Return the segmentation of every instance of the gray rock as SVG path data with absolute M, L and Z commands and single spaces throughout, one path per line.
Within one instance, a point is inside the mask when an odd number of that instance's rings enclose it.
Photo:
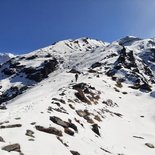
M 3 150 L 10 152 L 12 151 L 21 152 L 20 147 L 20 145 L 18 144 L 12 144 L 10 145 L 9 145 L 2 147 L 2 151 Z
M 146 146 L 150 148 L 155 148 L 155 146 L 153 144 L 149 143 L 145 143 Z
M 6 142 L 4 140 L 0 135 L 0 142 Z
M 19 124 L 12 124 L 14 125 L 9 125 L 3 126 L 5 125 L 0 126 L 0 129 L 11 128 L 21 127 L 23 125 Z
M 99 127 L 97 124 L 93 124 L 92 127 L 92 131 L 96 133 L 96 134 L 100 136 Z
M 80 155 L 80 153 L 76 151 L 71 150 L 70 152 L 74 155 Z
M 53 127 L 50 127 L 46 128 L 42 126 L 37 126 L 39 125 L 35 126 L 38 131 L 45 132 L 45 133 L 54 134 L 58 136 L 63 136 L 62 133 L 62 131 L 57 129 Z
M 33 136 L 34 132 L 31 130 L 26 130 L 26 134 L 25 135 L 29 136 L 34 138 L 34 134 Z

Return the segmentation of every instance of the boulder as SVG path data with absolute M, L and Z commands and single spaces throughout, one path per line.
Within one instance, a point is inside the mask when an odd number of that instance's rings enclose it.
M 20 145 L 18 144 L 12 144 L 10 145 L 9 145 L 2 147 L 2 151 L 3 150 L 10 152 L 12 151 L 21 152 L 20 147 Z
M 6 75 L 10 76 L 16 73 L 16 70 L 13 68 L 6 68 L 1 71 Z
M 63 136 L 62 133 L 62 131 L 57 129 L 53 127 L 50 127 L 46 128 L 42 126 L 37 126 L 39 125 L 35 126 L 38 131 L 45 132 L 45 133 L 54 134 L 58 136 Z
M 74 136 L 74 132 L 68 128 L 64 128 L 64 132 L 69 135 Z
M 85 117 L 87 114 L 85 111 L 81 110 L 76 110 L 76 113 L 81 117 Z
M 75 69 L 72 69 L 68 72 L 70 73 L 74 73 L 81 74 L 81 72 Z
M 94 68 L 102 66 L 102 63 L 98 62 L 97 62 L 93 64 L 92 63 L 91 68 Z
M 76 97 L 81 101 L 88 104 L 92 104 L 91 103 L 86 97 L 84 93 L 81 89 L 80 90 L 79 88 L 75 94 Z
M 6 142 L 4 140 L 0 135 L 0 142 Z
M 71 150 L 70 152 L 74 155 L 79 155 L 81 154 L 76 151 Z
M 92 131 L 96 133 L 96 134 L 100 136 L 99 128 L 97 124 L 93 124 L 92 127 Z
M 14 125 L 9 125 L 3 126 L 5 125 L 0 126 L 0 129 L 11 128 L 15 128 L 23 126 L 20 124 L 12 124 Z
M 78 130 L 76 125 L 70 122 L 63 121 L 63 120 L 55 116 L 51 116 L 50 119 L 52 122 L 65 128 L 71 128 L 77 132 Z
M 145 143 L 146 146 L 150 148 L 155 148 L 155 146 L 153 144 L 149 143 Z
M 7 110 L 6 105 L 0 105 L 0 110 L 6 110 L 6 108 Z
M 29 136 L 34 138 L 34 132 L 31 130 L 26 130 L 26 134 L 25 135 Z

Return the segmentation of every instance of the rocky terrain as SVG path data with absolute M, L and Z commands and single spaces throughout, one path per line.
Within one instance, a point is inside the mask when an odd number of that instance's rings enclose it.
M 82 38 L 74 40 L 68 40 L 57 42 L 50 46 L 32 52 L 27 54 L 16 56 L 2 63 L 0 69 L 0 155 L 44 155 L 42 154 L 50 155 L 98 155 L 155 155 L 155 58 L 155 39 L 142 39 L 132 36 L 128 36 L 119 40 L 109 43 L 87 38 Z

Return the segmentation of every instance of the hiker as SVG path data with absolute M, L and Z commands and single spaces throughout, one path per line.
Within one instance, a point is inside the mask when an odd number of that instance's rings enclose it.
M 75 80 L 77 83 L 78 78 L 78 74 L 76 72 L 75 76 Z

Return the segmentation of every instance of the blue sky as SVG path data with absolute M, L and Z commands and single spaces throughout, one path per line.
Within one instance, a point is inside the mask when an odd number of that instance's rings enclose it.
M 56 41 L 67 39 L 71 38 L 88 37 L 110 42 L 118 39 L 127 35 L 132 35 L 140 37 L 145 38 L 155 37 L 155 0 L 0 0 L 0 52 L 11 52 L 17 54 L 29 52 L 49 45 Z

